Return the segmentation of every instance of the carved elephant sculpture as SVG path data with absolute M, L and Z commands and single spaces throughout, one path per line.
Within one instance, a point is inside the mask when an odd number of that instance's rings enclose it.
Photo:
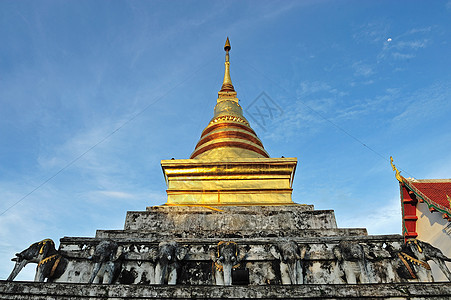
M 421 241 L 416 239 L 408 239 L 405 245 L 408 247 L 418 260 L 426 262 L 431 260 L 435 262 L 450 282 L 451 280 L 451 273 L 446 265 L 445 261 L 451 262 L 451 259 L 445 256 L 440 249 L 437 248 L 426 242 Z
M 281 280 L 282 284 L 303 284 L 303 260 L 305 256 L 307 250 L 306 246 L 299 247 L 299 245 L 293 241 L 286 241 L 270 247 L 270 251 L 273 256 L 280 261 L 280 266 Z
M 348 284 L 356 284 L 357 280 L 361 283 L 368 283 L 370 282 L 368 269 L 366 264 L 365 253 L 362 245 L 356 242 L 350 241 L 341 241 L 338 245 L 333 248 L 333 252 L 338 262 L 339 267 L 344 273 Z
M 216 251 L 211 253 L 211 257 L 214 263 L 214 281 L 216 285 L 232 285 L 232 270 L 240 266 L 240 261 L 244 258 L 239 253 L 239 249 L 236 243 L 231 241 L 227 242 L 220 241 L 216 247 Z
M 109 240 L 102 241 L 95 247 L 93 255 L 87 258 L 95 262 L 93 270 L 90 278 L 89 283 L 101 283 L 111 284 L 119 275 L 122 263 L 122 247 L 119 247 L 118 244 L 113 241 Z
M 164 284 L 175 285 L 177 281 L 177 272 L 180 267 L 180 263 L 179 262 L 185 258 L 188 252 L 187 248 L 179 246 L 176 242 L 173 241 L 169 242 L 163 242 L 159 244 L 159 247 L 157 259 L 157 263 L 155 269 L 155 284 Z
M 396 249 L 390 245 L 387 246 L 386 249 L 390 254 L 392 258 L 391 264 L 402 281 L 408 281 L 413 280 L 423 282 L 432 282 L 433 280 L 432 273 L 429 265 L 425 262 L 421 262 L 416 258 L 414 254 L 405 243 L 400 249 Z
M 435 262 L 448 279 L 451 281 L 451 274 L 444 261 L 451 261 L 451 259 L 445 256 L 441 251 L 441 250 L 425 242 L 415 239 L 408 239 L 402 247 L 401 250 L 396 251 L 391 247 L 386 248 L 392 255 L 397 273 L 401 278 L 409 280 L 417 280 L 421 282 L 430 282 L 434 281 L 431 269 L 427 262 L 431 260 Z
M 60 278 L 65 271 L 68 263 L 68 260 L 59 253 L 55 248 L 54 240 L 46 239 L 31 245 L 31 246 L 19 253 L 16 253 L 16 257 L 11 260 L 16 262 L 14 267 L 10 275 L 6 280 L 11 282 L 28 263 L 36 263 L 38 264 L 34 281 L 44 282 L 46 278 L 49 283 L 56 279 Z

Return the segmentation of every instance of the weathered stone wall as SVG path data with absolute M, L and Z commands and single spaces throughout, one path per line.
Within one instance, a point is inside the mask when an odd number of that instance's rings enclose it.
M 206 298 L 210 299 L 243 298 L 290 299 L 412 299 L 451 299 L 451 283 L 412 283 L 408 284 L 402 283 L 380 284 L 346 285 L 316 284 L 317 285 L 267 286 L 229 286 L 231 287 L 206 285 L 200 286 L 184 286 L 132 285 L 114 285 L 46 283 L 20 282 L 12 282 L 0 281 L 0 300 L 52 300 L 56 299 L 75 300 L 93 300 L 108 299 L 112 300 L 139 299 L 172 299 L 177 298 L 181 299 Z

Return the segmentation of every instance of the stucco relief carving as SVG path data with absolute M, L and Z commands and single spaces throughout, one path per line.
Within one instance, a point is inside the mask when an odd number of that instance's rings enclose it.
M 155 284 L 167 284 L 172 285 L 176 284 L 177 280 L 177 272 L 180 267 L 180 263 L 186 256 L 188 252 L 188 249 L 179 245 L 176 241 L 172 241 L 168 242 L 160 242 L 159 247 L 157 259 L 157 263 L 155 269 Z
M 280 261 L 279 267 L 280 267 L 281 280 L 282 284 L 304 284 L 303 275 L 303 260 L 305 256 L 307 249 L 308 245 L 299 245 L 293 241 L 285 241 L 271 246 L 270 249 L 271 254 L 278 260 Z
M 124 250 L 125 254 L 125 260 L 121 274 L 118 281 L 124 284 L 156 284 L 155 275 L 155 269 L 158 257 L 158 246 L 140 245 L 131 244 Z
M 333 253 L 338 262 L 338 265 L 345 275 L 346 281 L 348 284 L 365 283 L 370 283 L 370 277 L 365 256 L 365 252 L 363 247 L 360 243 L 351 241 L 341 241 L 338 245 L 333 248 Z
M 88 283 L 96 283 L 111 284 L 116 280 L 120 273 L 122 264 L 123 254 L 123 247 L 120 246 L 115 242 L 111 240 L 104 240 L 99 243 L 96 247 L 92 249 L 91 254 L 92 254 L 88 259 L 93 261 L 94 263 L 93 269 Z
M 210 242 L 198 244 L 189 248 L 180 245 L 174 241 L 138 243 L 119 243 L 108 239 L 85 241 L 79 244 L 74 243 L 57 252 L 52 240 L 43 240 L 16 254 L 14 268 L 7 280 L 12 281 L 27 263 L 38 263 L 35 281 L 90 283 L 149 284 L 213 284 L 217 285 L 250 284 L 264 285 L 285 284 L 347 283 L 351 284 L 405 282 L 410 281 L 431 282 L 433 278 L 429 264 L 432 260 L 447 277 L 451 279 L 451 273 L 446 265 L 451 259 L 445 256 L 439 249 L 419 240 L 408 240 L 404 245 L 400 239 L 388 241 L 360 238 L 331 242 L 325 241 L 307 244 L 295 240 L 277 238 L 278 243 L 270 244 L 266 241 L 252 241 L 239 246 L 233 241 L 224 241 L 212 246 Z
M 220 241 L 215 250 L 210 252 L 211 258 L 213 261 L 213 280 L 216 285 L 232 285 L 232 270 L 238 268 L 241 262 L 244 258 L 245 254 L 240 252 L 238 245 L 234 242 L 228 241 L 229 242 Z
M 408 281 L 433 282 L 434 280 L 428 261 L 434 261 L 449 280 L 451 281 L 451 273 L 446 265 L 446 261 L 451 262 L 451 259 L 445 256 L 441 251 L 441 250 L 425 242 L 415 239 L 408 239 L 399 251 L 390 246 L 386 247 L 393 257 L 392 265 L 393 264 L 400 278 Z

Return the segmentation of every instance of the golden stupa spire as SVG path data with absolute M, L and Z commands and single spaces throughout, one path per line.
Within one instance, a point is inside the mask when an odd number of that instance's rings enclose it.
M 226 92 L 230 93 L 230 92 L 235 94 L 231 95 L 228 96 L 236 96 L 236 93 L 233 86 L 230 75 L 230 68 L 229 55 L 229 51 L 232 50 L 228 36 L 225 44 L 224 49 L 226 51 L 225 62 L 225 71 L 223 83 L 220 92 L 220 96 L 221 98 L 221 93 Z
M 166 205 L 209 207 L 213 206 L 264 205 L 294 205 L 291 198 L 293 178 L 297 162 L 296 158 L 271 158 L 264 148 L 262 143 L 243 114 L 243 110 L 240 104 L 230 78 L 229 55 L 231 48 L 228 37 L 224 49 L 226 53 L 224 79 L 214 110 L 213 117 L 203 131 L 189 159 L 173 160 L 165 160 L 161 163 L 168 188 L 167 193 L 168 197 Z
M 214 110 L 214 115 L 207 127 L 203 131 L 200 139 L 191 155 L 191 159 L 199 158 L 212 160 L 223 159 L 246 158 L 269 158 L 269 155 L 243 115 L 243 111 L 238 99 L 230 78 L 230 71 L 229 52 L 231 48 L 229 38 L 227 38 L 224 48 L 226 53 L 225 60 L 225 72 L 224 79 L 221 90 L 218 93 L 218 98 Z

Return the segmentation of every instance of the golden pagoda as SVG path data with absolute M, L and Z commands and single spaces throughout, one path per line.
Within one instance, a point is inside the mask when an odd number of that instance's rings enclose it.
M 199 141 L 189 159 L 169 160 L 162 160 L 161 163 L 167 186 L 167 205 L 213 206 L 236 205 L 292 205 L 292 184 L 297 163 L 297 158 L 271 158 L 264 148 L 262 143 L 245 118 L 230 76 L 230 67 L 229 52 L 231 48 L 228 37 L 224 49 L 226 53 L 225 60 L 225 71 L 223 83 L 218 95 L 213 117 L 202 133 Z

